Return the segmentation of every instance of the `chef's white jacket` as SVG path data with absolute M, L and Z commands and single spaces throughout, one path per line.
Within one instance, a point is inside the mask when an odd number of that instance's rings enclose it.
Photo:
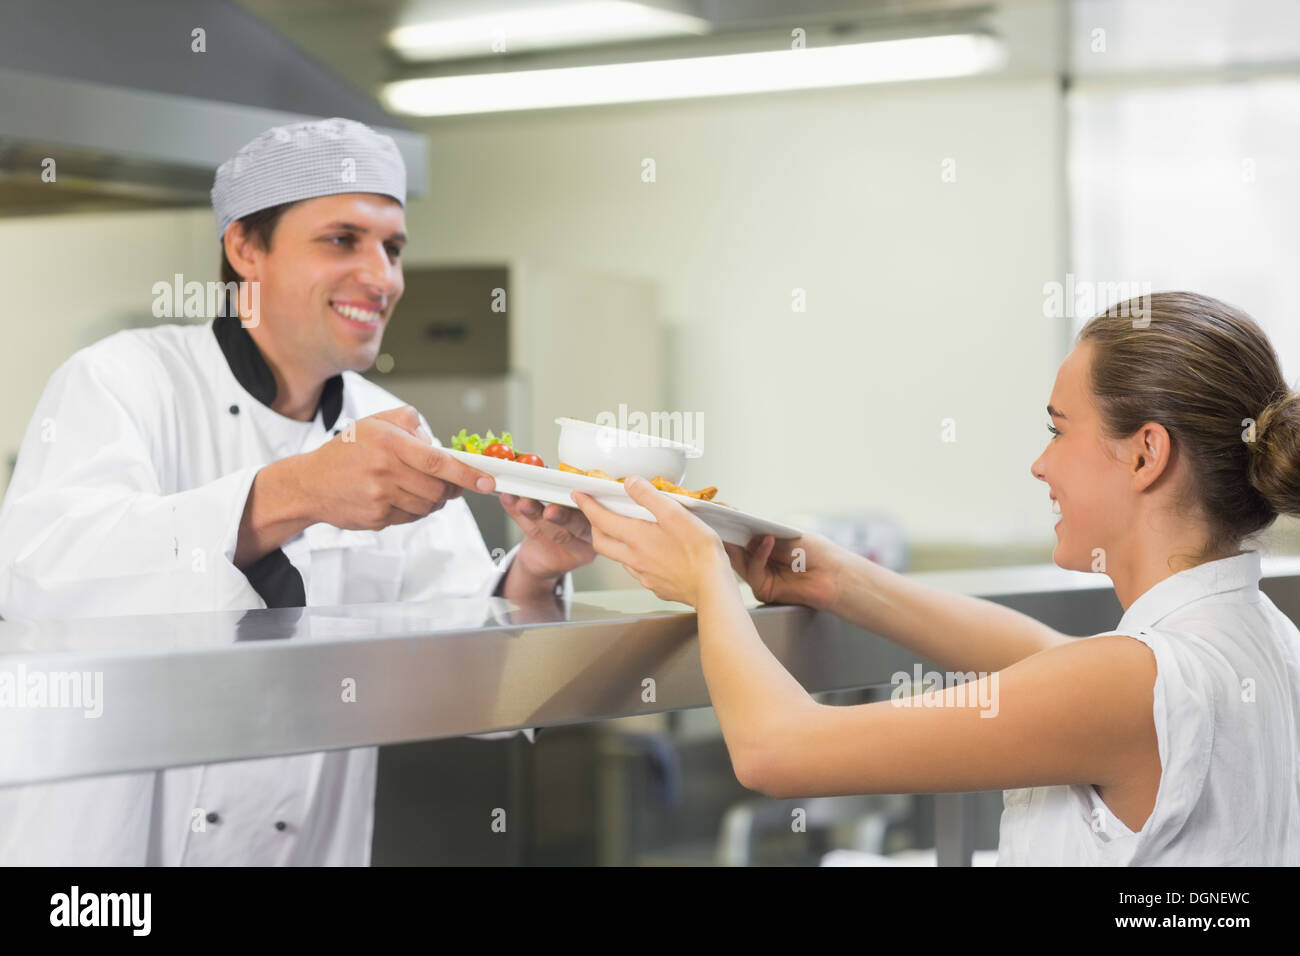
M 232 561 L 250 484 L 260 468 L 281 458 L 314 450 L 356 420 L 405 403 L 353 371 L 329 379 L 313 421 L 294 421 L 271 410 L 275 381 L 248 331 L 231 316 L 203 324 L 122 331 L 76 353 L 51 376 L 26 433 L 0 516 L 0 615 L 7 620 L 420 600 L 496 593 L 518 547 L 495 565 L 463 498 L 420 520 L 375 531 L 341 530 L 322 523 L 313 525 L 244 573 Z M 364 865 L 369 864 L 378 751 L 371 747 L 0 789 L 0 864 Z M 558 596 L 567 601 L 573 587 L 567 574 Z

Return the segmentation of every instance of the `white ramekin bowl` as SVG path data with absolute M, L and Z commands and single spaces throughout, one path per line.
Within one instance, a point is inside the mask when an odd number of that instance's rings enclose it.
M 700 451 L 693 446 L 640 432 L 629 431 L 569 418 L 556 418 L 561 428 L 558 445 L 558 460 L 585 471 L 600 469 L 615 478 L 624 478 L 636 474 L 648 479 L 661 476 L 677 484 L 684 480 L 687 460 L 701 456 Z

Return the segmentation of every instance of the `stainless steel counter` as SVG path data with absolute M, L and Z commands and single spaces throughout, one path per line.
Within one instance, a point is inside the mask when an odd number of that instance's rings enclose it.
M 693 611 L 635 591 L 580 593 L 566 611 L 519 610 L 500 598 L 417 604 L 379 604 L 0 624 L 0 677 L 24 699 L 7 701 L 0 686 L 0 786 L 101 774 L 546 726 L 706 706 L 709 701 L 699 662 Z M 879 682 L 912 661 L 900 648 L 832 623 L 804 607 L 753 607 L 752 616 L 767 645 L 812 690 L 842 689 Z M 33 690 L 41 682 L 63 689 L 62 706 L 42 705 Z
M 514 608 L 502 599 L 0 623 L 0 786 L 119 772 L 566 724 L 708 706 L 692 611 L 642 591 L 580 592 L 568 608 L 543 611 Z M 910 671 L 918 659 L 900 647 L 807 608 L 757 605 L 745 590 L 754 622 L 768 647 L 810 692 L 886 685 L 897 671 Z M 992 597 L 1076 635 L 1111 629 L 1120 613 L 1107 578 L 1044 567 L 916 576 L 942 587 Z M 1265 559 L 1265 589 L 1293 617 L 1300 591 L 1300 559 Z M 52 692 L 43 703 L 36 694 L 42 683 Z

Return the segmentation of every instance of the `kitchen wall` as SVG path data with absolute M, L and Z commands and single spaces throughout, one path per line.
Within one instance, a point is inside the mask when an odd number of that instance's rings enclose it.
M 4 458 L 0 484 L 7 485 L 10 475 L 8 459 L 16 453 L 37 401 L 52 371 L 76 350 L 126 325 L 158 325 L 151 312 L 154 282 L 169 281 L 176 272 L 201 281 L 218 277 L 219 255 L 211 210 L 137 212 L 0 219 L 0 260 L 5 271 L 4 357 L 0 379 L 0 453 Z
M 818 511 L 894 514 L 917 541 L 1040 542 L 1050 555 L 1047 491 L 1027 471 L 1044 441 L 1043 411 L 1063 348 L 1060 322 L 1042 317 L 1042 283 L 1064 272 L 1060 99 L 1053 81 L 1046 78 L 952 82 L 470 119 L 432 125 L 432 191 L 409 210 L 412 262 L 522 260 L 612 272 L 656 281 L 671 344 L 669 409 L 702 414 L 704 455 L 688 477 L 747 510 L 787 519 Z M 1 384 L 0 448 L 15 449 L 43 382 L 60 360 L 132 313 L 148 320 L 152 284 L 178 271 L 205 279 L 216 271 L 210 213 L 196 211 L 0 221 L 0 252 L 17 282 L 8 324 L 12 361 Z M 590 361 L 589 343 L 572 340 L 572 362 Z
M 1062 322 L 1043 318 L 1043 283 L 1064 273 L 1060 97 L 1055 82 L 1046 78 L 945 83 L 445 121 L 432 125 L 432 193 L 409 212 L 417 258 L 514 258 L 573 263 L 657 281 L 672 341 L 670 409 L 704 415 L 704 452 L 687 481 L 718 485 L 720 497 L 761 514 L 793 519 L 810 512 L 884 512 L 897 516 L 914 540 L 1041 544 L 1040 560 L 1050 559 L 1048 494 L 1028 469 L 1046 441 L 1044 410 L 1065 343 Z M 574 363 L 584 362 L 585 343 L 572 341 Z M 647 159 L 654 162 L 654 182 L 642 179 Z

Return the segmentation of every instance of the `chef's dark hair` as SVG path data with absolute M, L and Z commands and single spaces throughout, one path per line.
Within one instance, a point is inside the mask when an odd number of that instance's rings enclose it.
M 1300 395 L 1292 391 L 1283 377 L 1278 357 L 1263 330 L 1245 313 L 1216 299 L 1188 292 L 1160 292 L 1118 303 L 1085 324 L 1076 341 L 1091 343 L 1090 385 L 1106 436 L 1114 441 L 1128 438 L 1149 421 L 1163 425 L 1187 459 L 1191 480 L 1178 504 L 1181 509 L 1200 515 L 1211 534 L 1196 563 L 1241 546 L 1243 539 L 1269 527 L 1280 514 L 1300 514 Z
M 265 251 L 270 250 L 274 232 L 283 214 L 298 203 L 293 201 L 265 208 L 235 220 L 242 225 L 246 235 L 251 239 L 257 247 Z M 220 275 L 222 284 L 239 283 L 242 277 L 229 262 L 222 240 L 221 247 L 221 264 Z M 235 315 L 235 306 L 227 288 L 226 301 L 226 315 Z

